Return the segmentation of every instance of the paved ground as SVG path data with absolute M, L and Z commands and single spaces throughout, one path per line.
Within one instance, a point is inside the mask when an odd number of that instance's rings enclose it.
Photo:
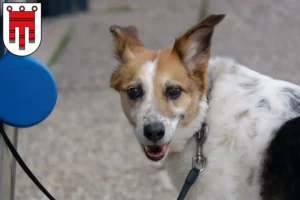
M 126 200 L 175 199 L 176 193 L 173 189 L 168 189 L 161 181 L 162 172 L 154 166 L 150 165 L 140 150 L 130 129 L 121 111 L 117 94 L 108 88 L 109 76 L 116 63 L 112 57 L 112 41 L 108 28 L 112 24 L 126 25 L 133 24 L 138 26 L 142 41 L 152 48 L 159 48 L 173 43 L 175 37 L 197 21 L 200 8 L 200 0 L 128 0 L 128 6 L 124 6 L 123 0 L 92 0 L 90 13 L 73 16 L 74 24 L 70 41 L 62 57 L 52 68 L 60 89 L 59 97 L 57 105 L 50 117 L 38 126 L 20 131 L 19 150 L 25 161 L 43 183 L 55 196 L 59 200 Z M 271 0 L 258 1 L 236 0 L 210 0 L 208 12 L 219 12 L 229 14 L 222 25 L 216 29 L 213 47 L 214 54 L 229 55 L 238 59 L 241 63 L 246 64 L 262 72 L 299 83 L 299 78 L 300 71 L 298 57 L 299 43 L 298 38 L 300 27 L 297 13 L 299 9 L 300 3 L 295 0 L 277 0 L 270 4 Z M 17 177 L 16 200 L 40 200 L 45 199 L 22 171 L 18 168 Z
M 74 24 L 70 42 L 58 63 L 51 68 L 57 80 L 60 91 L 57 106 L 49 118 L 38 126 L 20 131 L 19 150 L 30 167 L 44 184 L 58 199 L 69 200 L 120 200 L 175 199 L 175 190 L 167 190 L 160 181 L 160 172 L 152 166 L 142 153 L 120 108 L 119 99 L 116 93 L 109 89 L 109 77 L 116 64 L 112 56 L 112 39 L 109 32 L 109 26 L 113 24 L 127 25 L 134 24 L 140 28 L 141 37 L 146 44 L 153 48 L 159 48 L 171 44 L 174 40 L 175 36 L 196 22 L 200 6 L 199 0 L 188 0 L 183 3 L 179 0 L 129 1 L 128 7 L 122 5 L 123 0 L 114 0 L 100 1 L 94 0 L 91 5 L 92 9 L 90 13 L 74 16 Z M 16 200 L 42 200 L 43 196 L 23 173 L 18 169 L 18 179 L 16 191 Z
M 298 38 L 300 34 L 300 15 L 297 14 L 300 8 L 300 2 L 297 0 L 254 0 L 250 1 L 244 0 L 207 0 L 210 2 L 208 12 L 210 13 L 219 12 L 228 14 L 225 21 L 220 24 L 219 28 L 216 32 L 214 39 L 213 54 L 222 55 L 227 55 L 235 58 L 240 62 L 258 71 L 272 76 L 278 78 L 294 82 L 300 85 L 300 61 L 299 57 L 300 47 L 300 41 Z

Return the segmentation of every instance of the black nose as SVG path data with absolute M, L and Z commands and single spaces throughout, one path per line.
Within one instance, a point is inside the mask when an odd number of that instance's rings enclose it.
M 145 137 L 154 142 L 155 142 L 159 140 L 164 137 L 165 132 L 165 128 L 163 124 L 159 122 L 155 122 L 144 126 L 144 133 Z

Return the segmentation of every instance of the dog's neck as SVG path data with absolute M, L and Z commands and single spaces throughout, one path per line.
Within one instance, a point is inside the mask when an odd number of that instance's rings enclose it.
M 196 118 L 187 126 L 185 127 L 178 127 L 173 137 L 170 148 L 170 152 L 181 152 L 184 148 L 189 140 L 192 138 L 195 133 L 201 129 L 203 122 L 205 122 L 208 114 L 209 114 L 209 102 L 214 88 L 214 84 L 222 74 L 226 72 L 228 70 L 232 70 L 232 66 L 236 65 L 235 61 L 229 58 L 221 57 L 214 57 L 209 60 L 208 71 L 207 75 L 208 77 L 208 84 L 209 86 L 206 95 L 200 100 L 199 105 L 200 111 Z

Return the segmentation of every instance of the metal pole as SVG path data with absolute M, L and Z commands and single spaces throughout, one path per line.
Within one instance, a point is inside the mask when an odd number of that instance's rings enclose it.
M 15 192 L 16 170 L 16 162 L 9 151 L 2 137 L 0 137 L 0 200 L 14 200 Z M 8 126 L 5 125 L 4 127 L 7 134 L 10 139 L 16 148 L 17 148 L 18 135 L 18 129 L 14 127 Z M 3 32 L 2 28 L 3 28 L 2 22 L 3 24 L 2 14 L 0 17 L 0 60 L 3 55 L 4 55 L 5 51 L 4 45 L 3 42 Z M 1 6 L 0 8 L 2 9 L 2 0 L 0 0 Z M 0 9 L 1 13 L 3 12 Z
M 16 162 L 14 158 L 13 158 L 4 141 L 2 137 L 0 139 L 0 200 L 14 200 L 16 175 Z M 5 125 L 4 127 L 7 134 L 9 138 L 15 146 L 17 145 L 18 133 L 18 129 L 10 126 Z
M 16 162 L 6 145 L 1 136 L 0 141 L 0 200 L 14 200 L 15 194 L 16 169 Z M 10 140 L 11 140 L 15 147 L 17 147 L 18 134 L 18 130 L 17 128 L 6 125 L 4 127 L 7 134 Z

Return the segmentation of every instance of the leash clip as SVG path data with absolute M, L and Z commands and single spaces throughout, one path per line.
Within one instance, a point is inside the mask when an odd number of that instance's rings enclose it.
M 198 156 L 194 156 L 193 159 L 192 164 L 192 168 L 197 168 L 199 171 L 199 173 L 203 172 L 205 168 L 206 164 L 206 159 L 205 157 L 201 155 L 196 155 Z
M 192 168 L 198 168 L 200 173 L 204 171 L 206 164 L 206 158 L 207 157 L 203 156 L 202 150 L 203 144 L 206 138 L 206 133 L 208 132 L 208 128 L 207 124 L 204 123 L 202 126 L 201 130 L 195 134 L 197 145 L 196 154 L 197 155 L 192 158 Z

